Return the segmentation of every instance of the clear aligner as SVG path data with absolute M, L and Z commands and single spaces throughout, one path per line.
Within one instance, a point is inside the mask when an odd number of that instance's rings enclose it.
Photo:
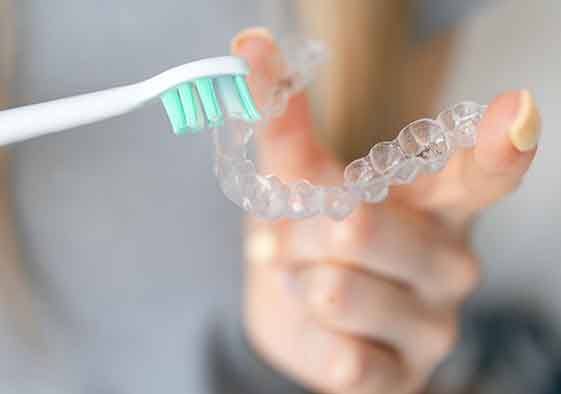
M 351 214 L 361 201 L 369 203 L 379 203 L 386 199 L 391 185 L 410 184 L 420 173 L 433 173 L 442 170 L 451 156 L 457 149 L 473 147 L 476 143 L 477 127 L 487 107 L 473 102 L 466 101 L 447 108 L 434 119 L 420 119 L 405 126 L 393 141 L 381 142 L 373 146 L 367 156 L 355 160 L 345 167 L 343 186 L 316 186 L 305 180 L 286 184 L 274 175 L 259 175 L 253 162 L 248 157 L 248 145 L 254 133 L 252 126 L 242 120 L 228 119 L 223 127 L 214 129 L 215 161 L 215 173 L 226 197 L 248 212 L 260 218 L 272 220 L 282 218 L 301 219 L 319 215 L 325 215 L 335 220 L 341 220 Z M 291 44 L 288 71 L 273 90 L 269 101 L 262 110 L 266 120 L 284 113 L 289 98 L 305 88 L 312 81 L 317 67 L 326 60 L 326 48 L 321 43 L 313 41 L 300 41 L 298 45 Z

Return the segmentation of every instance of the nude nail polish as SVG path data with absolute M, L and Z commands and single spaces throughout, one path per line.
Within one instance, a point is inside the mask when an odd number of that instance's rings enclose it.
M 515 120 L 508 131 L 509 136 L 512 143 L 519 151 L 524 152 L 531 150 L 535 148 L 539 140 L 541 132 L 541 120 L 539 112 L 532 96 L 529 91 L 525 90 L 520 93 L 520 104 L 517 116 Z
M 272 33 L 268 29 L 264 27 L 251 27 L 253 28 L 248 28 L 241 31 L 232 39 L 231 44 L 231 51 L 236 52 L 240 49 L 249 38 L 258 38 L 263 39 L 272 43 L 274 40 Z

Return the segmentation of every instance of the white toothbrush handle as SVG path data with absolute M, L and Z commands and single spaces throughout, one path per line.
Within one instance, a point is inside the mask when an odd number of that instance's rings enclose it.
M 123 114 L 133 110 L 170 89 L 185 82 L 205 77 L 210 78 L 223 75 L 246 75 L 250 72 L 247 63 L 241 58 L 228 56 L 204 59 L 173 68 L 145 81 L 130 85 L 48 102 L 0 111 L 0 146 L 88 124 Z
M 144 90 L 139 84 L 130 85 L 62 99 L 0 111 L 0 146 L 88 124 L 123 114 L 130 111 L 143 104 L 146 100 L 146 94 L 142 94 Z

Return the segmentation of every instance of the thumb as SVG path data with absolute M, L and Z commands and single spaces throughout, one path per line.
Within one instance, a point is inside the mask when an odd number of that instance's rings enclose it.
M 333 167 L 334 163 L 326 152 L 317 142 L 312 134 L 312 118 L 307 96 L 303 92 L 289 98 L 285 112 L 282 116 L 273 119 L 257 134 L 258 142 L 257 152 L 261 170 L 279 176 L 283 181 L 288 182 L 302 178 L 312 179 Z M 269 31 L 263 28 L 252 28 L 241 31 L 232 41 L 232 54 L 245 58 L 249 64 L 251 71 L 247 81 L 259 107 L 263 109 L 278 93 L 278 88 L 282 86 L 285 66 L 282 54 L 277 44 Z
M 464 206 L 469 211 L 476 212 L 490 205 L 514 190 L 522 180 L 534 158 L 540 133 L 540 116 L 536 104 L 528 91 L 512 91 L 498 97 L 491 103 L 487 112 L 480 125 L 478 142 L 474 149 L 466 155 L 461 175 L 465 189 Z

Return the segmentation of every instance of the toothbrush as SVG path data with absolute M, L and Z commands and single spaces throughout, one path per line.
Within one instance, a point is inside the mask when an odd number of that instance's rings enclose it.
M 224 109 L 228 116 L 241 119 L 251 123 L 258 121 L 260 117 L 253 100 L 245 78 L 249 72 L 248 64 L 240 58 L 228 56 L 199 60 L 173 68 L 147 80 L 138 83 L 72 97 L 0 111 L 0 146 L 21 141 L 104 120 L 130 112 L 159 97 L 163 104 L 175 134 L 197 133 L 207 127 L 220 127 L 224 120 Z

